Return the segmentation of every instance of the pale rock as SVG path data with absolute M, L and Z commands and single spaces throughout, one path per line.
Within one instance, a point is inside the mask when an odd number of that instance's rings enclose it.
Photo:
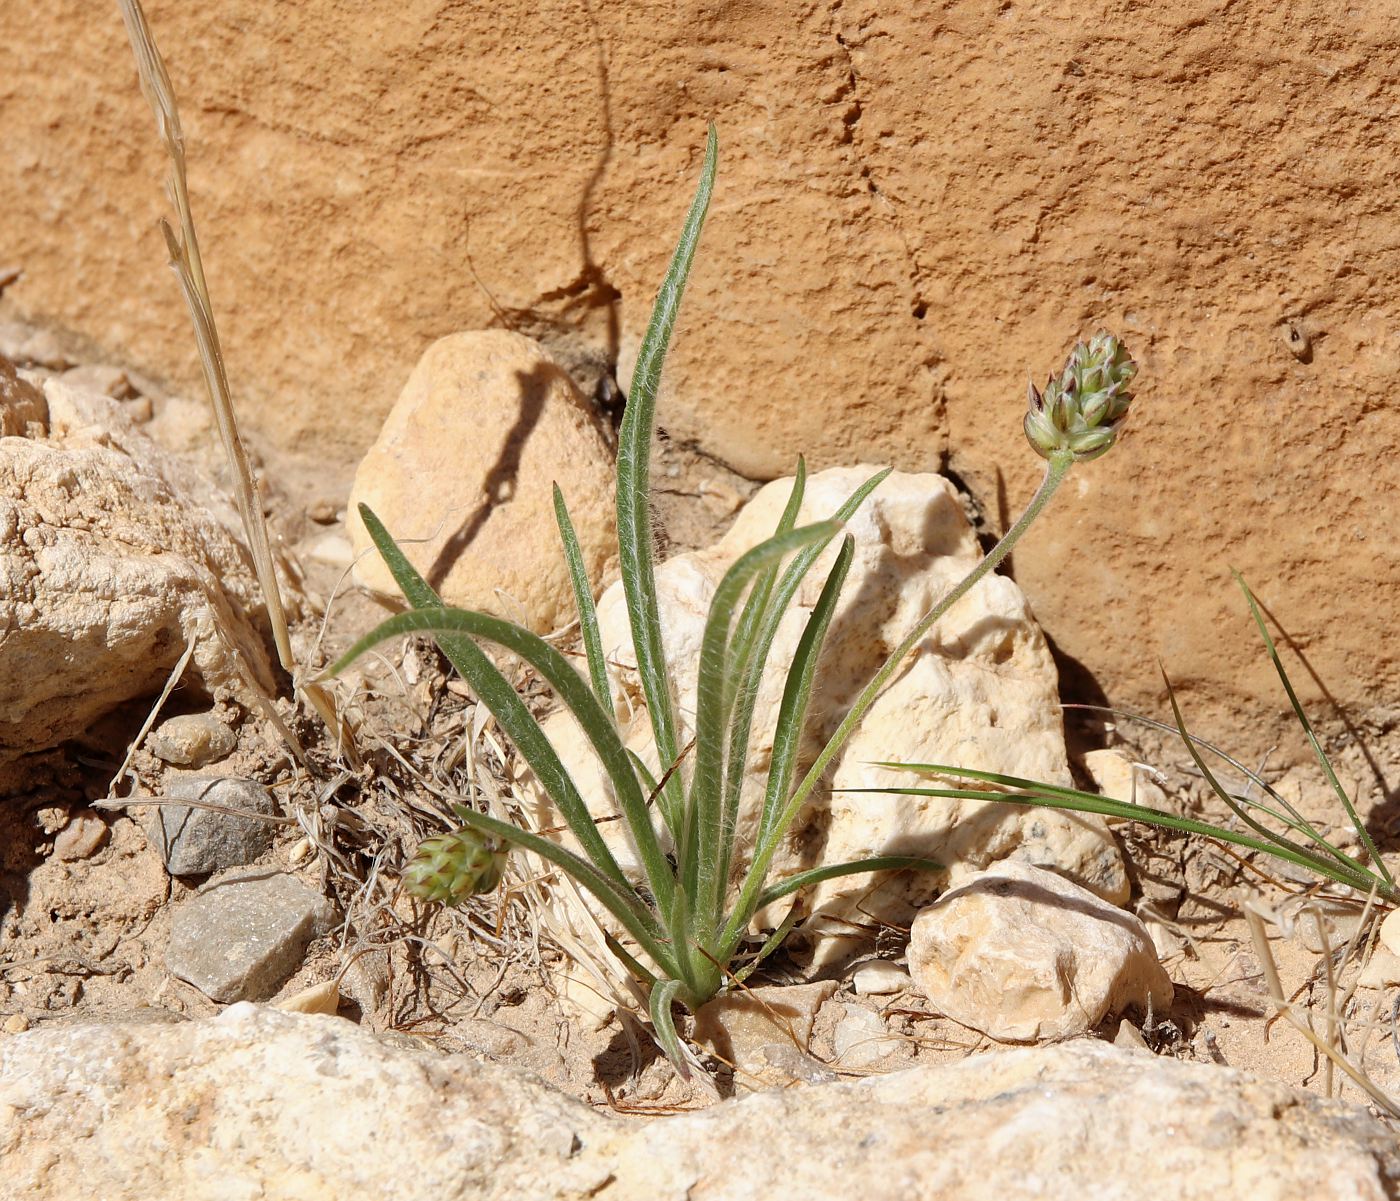
M 512 332 L 493 330 L 459 333 L 436 341 L 422 356 L 358 470 L 346 514 L 360 584 L 395 600 L 401 596 L 358 515 L 358 505 L 368 504 L 415 565 L 448 604 L 525 618 L 532 629 L 543 633 L 574 620 L 575 606 L 554 512 L 553 485 L 561 487 L 580 541 L 588 576 L 596 584 L 615 567 L 612 455 L 591 411 L 563 369 L 530 339 Z
M 1099 793 L 1105 797 L 1145 807 L 1160 809 L 1165 808 L 1166 794 L 1146 769 L 1136 765 L 1128 755 L 1114 747 L 1088 751 L 1083 758 L 1083 764 Z M 1106 818 L 1107 823 L 1111 825 L 1124 819 Z
M 1393 954 L 1400 956 L 1400 909 L 1395 909 L 1385 916 L 1380 925 L 1379 936 L 1380 942 Z
M 22 1014 L 13 1014 L 6 1017 L 0 1028 L 7 1034 L 17 1034 L 22 1033 L 29 1029 L 30 1024 L 26 1016 Z
M 820 865 L 879 855 L 904 854 L 930 857 L 951 870 L 978 868 L 1008 857 L 1052 868 L 1117 904 L 1130 895 L 1125 865 L 1107 827 L 1098 817 L 990 803 L 851 793 L 845 789 L 922 784 L 918 777 L 873 766 L 876 760 L 938 762 L 1068 784 L 1070 778 L 1058 705 L 1057 670 L 1025 599 L 1012 580 L 995 575 L 984 579 L 947 614 L 882 693 L 837 759 L 827 787 L 817 788 L 774 859 L 774 880 Z M 940 475 L 895 473 L 880 485 L 846 525 L 856 544 L 853 564 L 827 637 L 798 767 L 809 765 L 891 647 L 980 561 L 980 550 L 955 488 Z M 773 533 L 793 483 L 783 479 L 761 488 L 714 547 L 673 557 L 656 570 L 665 654 L 676 678 L 682 744 L 693 734 L 699 651 L 711 598 L 726 569 L 743 553 Z M 907 924 L 947 880 L 906 871 L 838 878 L 811 888 L 804 932 L 818 967 L 832 966 L 867 947 L 871 923 Z M 755 707 L 754 733 L 739 811 L 736 873 L 746 867 L 767 775 L 786 672 L 837 551 L 833 543 L 810 571 L 779 627 Z M 598 603 L 599 627 L 626 744 L 655 770 L 659 767 L 635 664 L 621 583 L 607 589 Z M 576 720 L 563 710 L 548 718 L 546 731 L 595 816 L 616 811 L 606 780 Z M 856 467 L 826 470 L 809 477 L 798 524 L 828 518 L 877 468 Z M 639 870 L 623 822 L 599 826 L 620 862 L 634 875 Z M 760 914 L 761 925 L 774 926 L 782 913 Z M 543 806 L 541 824 L 557 825 L 559 819 Z
M 307 557 L 339 570 L 346 570 L 355 562 L 355 553 L 349 539 L 342 535 L 329 533 L 310 540 L 306 550 Z
M 943 1015 L 1000 1041 L 1027 1042 L 1068 1038 L 1091 1031 L 1106 1017 L 1133 1008 L 1163 1013 L 1172 1005 L 1173 988 L 1140 921 L 1057 874 L 1017 862 L 1005 862 L 965 880 L 916 917 L 910 934 L 909 965 L 915 984 Z
M 175 908 L 166 960 L 169 970 L 216 1001 L 260 1000 L 272 996 L 299 966 L 310 940 L 331 930 L 336 916 L 333 907 L 308 885 L 293 876 L 272 871 L 229 875 L 205 885 L 197 895 Z
M 233 731 L 213 713 L 192 713 L 177 715 L 165 720 L 151 732 L 146 741 L 146 748 L 164 762 L 181 767 L 199 768 L 230 755 L 237 746 L 237 738 Z
M 195 649 L 184 683 L 208 693 L 225 686 L 236 696 L 247 693 L 240 657 L 256 687 L 271 695 L 274 683 L 259 626 L 266 619 L 248 553 L 231 530 L 232 508 L 191 470 L 160 450 L 121 414 L 115 402 L 77 392 L 56 379 L 45 384 L 49 437 L 0 438 L 0 628 L 8 631 L 0 647 L 0 763 L 84 733 L 102 716 L 128 700 L 158 692 L 190 642 Z
M 382 1197 L 413 1201 L 722 1201 L 848 1201 L 981 1201 L 1001 1197 L 1110 1201 L 1387 1201 L 1400 1174 L 1400 1149 L 1391 1131 L 1361 1108 L 1219 1067 L 1152 1057 L 1089 1041 L 995 1052 L 872 1078 L 750 1094 L 705 1110 L 649 1119 L 614 1117 L 566 1097 L 530 1074 L 465 1056 L 403 1048 L 346 1021 L 240 1004 L 215 1017 L 168 1026 L 44 1027 L 0 1040 L 0 1145 L 5 1151 L 5 1188 L 36 1201 L 214 1196 L 279 1198 Z
M 771 1044 L 784 1043 L 804 1053 L 808 1050 L 818 1009 L 835 993 L 836 985 L 832 980 L 799 985 L 745 988 L 720 995 L 699 1008 L 696 1014 L 692 1035 L 695 1041 L 710 1050 L 726 1063 L 742 1065 L 751 1060 L 762 1048 Z
M 1113 1041 L 1114 1045 L 1125 1050 L 1152 1053 L 1140 1029 L 1128 1019 L 1122 1019 Z
M 911 1060 L 912 1049 L 908 1041 L 890 1033 L 883 1019 L 876 1013 L 859 1005 L 847 1004 L 842 1007 L 842 1015 L 833 1030 L 834 1066 L 843 1070 L 869 1070 L 879 1066 L 888 1069 L 893 1062 Z
M 871 960 L 856 967 L 852 975 L 852 984 L 857 995 L 872 996 L 896 994 L 909 987 L 912 981 L 907 970 L 899 965 L 887 960 Z
M 1377 948 L 1366 963 L 1357 979 L 1358 987 L 1376 989 L 1386 989 L 1400 985 L 1400 956 L 1383 946 Z
M 0 355 L 21 365 L 59 371 L 67 370 L 72 364 L 72 360 L 64 349 L 58 336 L 52 330 L 29 326 L 19 322 L 3 321 L 0 325 Z
M 65 383 L 79 390 L 118 400 L 126 400 L 137 395 L 125 370 L 115 366 L 96 364 L 85 364 L 65 370 L 60 378 Z
M 108 827 L 99 814 L 85 810 L 77 813 L 57 835 L 54 841 L 54 853 L 60 860 L 75 861 L 89 858 L 101 848 L 108 836 Z
M 796 1085 L 815 1085 L 829 1083 L 837 1079 L 837 1073 L 813 1056 L 803 1051 L 788 1040 L 761 1045 L 736 1061 L 734 1076 L 736 1091 L 751 1092 L 769 1089 L 786 1089 Z

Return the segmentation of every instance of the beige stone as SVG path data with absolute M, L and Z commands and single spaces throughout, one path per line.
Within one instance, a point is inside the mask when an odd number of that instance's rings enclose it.
M 1130 804 L 1159 809 L 1165 808 L 1166 794 L 1145 768 L 1135 763 L 1122 751 L 1115 748 L 1103 748 L 1087 752 L 1083 758 L 1083 763 L 1100 795 Z M 1108 824 L 1115 824 L 1123 819 L 1107 818 Z
M 960 871 L 1011 856 L 1061 871 L 1116 904 L 1126 900 L 1129 886 L 1121 856 L 1100 818 L 999 804 L 852 793 L 842 789 L 921 784 L 918 777 L 874 766 L 874 761 L 937 762 L 1061 782 L 1069 781 L 1053 661 L 1024 597 L 1011 580 L 995 576 L 984 579 L 953 608 L 879 698 L 836 761 L 829 789 L 818 787 L 775 860 L 775 879 L 815 866 L 886 854 L 924 855 Z M 893 473 L 876 489 L 846 527 L 855 540 L 854 560 L 824 650 L 800 756 L 801 770 L 810 764 L 888 652 L 980 559 L 977 543 L 952 486 L 940 475 Z M 656 570 L 665 652 L 677 683 L 678 711 L 688 739 L 694 714 L 700 644 L 711 598 L 725 570 L 739 555 L 771 534 L 790 493 L 791 480 L 768 484 L 740 513 L 731 529 L 711 548 L 671 558 Z M 905 924 L 935 895 L 944 878 L 910 873 L 842 877 L 811 888 L 804 931 L 822 967 L 867 948 L 871 922 Z M 780 626 L 756 702 L 754 733 L 738 818 L 740 865 L 746 864 L 768 775 L 774 730 L 789 664 L 835 554 L 831 546 L 808 575 Z M 599 626 L 629 747 L 658 770 L 619 583 L 599 598 Z M 615 809 L 600 766 L 571 715 L 549 717 L 544 727 L 594 813 L 607 816 Z M 809 477 L 799 523 L 828 518 L 875 468 L 834 468 Z M 622 822 L 599 827 L 625 869 L 640 871 Z
M 914 918 L 909 951 L 910 972 L 917 986 L 944 1015 L 1003 1042 L 1045 1041 L 1081 1035 L 1129 1007 L 1163 1013 L 1170 1007 L 1174 991 L 1139 920 L 1056 874 L 1018 862 L 1005 862 L 967 879 Z
M 158 691 L 190 642 L 195 647 L 186 684 L 245 691 L 236 656 L 240 654 L 255 685 L 271 691 L 272 683 L 262 637 L 263 605 L 246 550 L 229 529 L 227 507 L 204 504 L 209 484 L 200 485 L 122 417 L 115 402 L 82 396 L 56 380 L 46 384 L 49 437 L 0 439 L 0 627 L 8 632 L 0 643 L 0 762 L 75 737 L 120 703 Z
M 443 337 L 425 352 L 357 472 L 347 516 L 359 582 L 384 596 L 401 597 L 358 515 L 358 504 L 368 503 L 414 564 L 448 604 L 494 612 L 545 632 L 574 620 L 575 606 L 555 517 L 553 485 L 563 491 L 595 589 L 615 563 L 612 458 L 599 427 L 566 373 L 536 344 L 523 336 L 503 331 L 480 331 Z
M 817 1012 L 834 994 L 836 986 L 831 980 L 802 985 L 746 988 L 721 995 L 703 1005 L 696 1013 L 693 1035 L 695 1041 L 713 1051 L 729 1064 L 737 1064 L 752 1058 L 759 1049 L 768 1044 L 785 1043 L 802 1052 L 808 1051 Z
M 816 1201 L 974 1201 L 1014 1196 L 1070 1197 L 1090 1201 L 1220 1201 L 1386 1201 L 1400 1172 L 1400 1153 L 1392 1132 L 1362 1109 L 1224 1068 L 1144 1055 L 1090 1042 L 997 1052 L 867 1079 L 756 1093 L 697 1112 L 645 1119 L 614 1116 L 566 1098 L 532 1075 L 472 1057 L 401 1048 L 339 1018 L 284 1013 L 240 1003 L 217 1017 L 173 1025 L 45 1026 L 0 1040 L 0 1136 L 7 1189 L 43 1201 L 94 1195 L 117 1201 L 210 1194 L 290 1199 L 393 1196 L 408 1201 L 770 1201 L 781 1196 Z
M 1382 921 L 1379 934 L 1382 944 L 1393 954 L 1400 955 L 1400 909 L 1390 911 Z

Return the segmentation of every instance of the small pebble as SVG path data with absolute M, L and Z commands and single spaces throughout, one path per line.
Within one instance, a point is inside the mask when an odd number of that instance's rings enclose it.
M 75 815 L 66 827 L 56 835 L 54 842 L 54 853 L 62 861 L 75 861 L 90 858 L 104 843 L 108 834 L 108 829 L 104 821 L 96 814 L 89 811 L 82 811 Z
M 350 540 L 342 535 L 329 533 L 316 539 L 309 547 L 306 552 L 309 557 L 317 561 L 342 570 L 350 566 L 354 560 L 354 554 Z
M 138 425 L 148 424 L 154 418 L 154 408 L 150 397 L 138 396 L 124 403 L 122 410 L 132 422 Z
M 176 766 L 189 767 L 200 767 L 224 758 L 235 749 L 237 742 L 235 734 L 212 713 L 181 715 L 167 719 L 150 734 L 146 742 L 146 748 L 165 762 Z
M 853 974 L 852 981 L 856 995 L 888 995 L 900 992 L 911 986 L 911 979 L 907 970 L 887 960 L 873 960 L 858 966 Z
M 166 962 L 171 973 L 191 984 L 215 1001 L 266 1000 L 300 967 L 310 940 L 334 928 L 335 909 L 317 892 L 295 876 L 277 872 L 253 871 L 216 880 L 174 910 Z
M 4 1032 L 8 1034 L 18 1034 L 28 1030 L 30 1022 L 23 1014 L 14 1014 L 6 1018 L 3 1025 Z
M 308 518 L 315 523 L 325 525 L 335 524 L 340 518 L 340 513 L 337 506 L 333 501 L 324 498 L 311 503 L 306 510 Z
M 168 781 L 165 799 L 192 802 L 188 804 L 165 804 L 155 807 L 147 829 L 148 842 L 161 856 L 168 872 L 174 876 L 201 875 L 250 863 L 271 848 L 275 831 L 273 823 L 240 814 L 276 816 L 278 804 L 266 788 L 257 782 L 235 777 L 194 776 Z

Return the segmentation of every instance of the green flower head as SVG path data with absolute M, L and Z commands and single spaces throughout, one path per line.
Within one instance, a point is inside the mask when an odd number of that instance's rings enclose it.
M 449 906 L 461 904 L 471 896 L 490 892 L 499 884 L 506 856 L 493 840 L 467 828 L 424 840 L 403 871 L 402 882 L 405 892 L 425 900 L 441 902 Z
M 1068 452 L 1077 460 L 1089 460 L 1105 453 L 1112 445 L 1134 399 L 1128 389 L 1138 367 L 1118 338 L 1101 330 L 1086 342 L 1077 343 L 1060 375 L 1049 380 L 1043 394 L 1030 385 L 1025 426 L 1026 436 L 1035 450 L 1045 458 Z

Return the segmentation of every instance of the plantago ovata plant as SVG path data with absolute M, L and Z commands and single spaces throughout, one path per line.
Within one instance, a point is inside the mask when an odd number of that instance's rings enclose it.
M 580 851 L 466 807 L 457 807 L 463 886 L 478 887 L 495 847 L 509 844 L 532 852 L 572 877 L 609 912 L 631 941 L 609 944 L 646 993 L 658 1041 L 683 1073 L 685 1064 L 672 1006 L 698 1007 L 782 941 L 786 922 L 745 965 L 735 963 L 757 910 L 781 897 L 835 876 L 895 869 L 936 870 L 940 865 L 912 856 L 886 856 L 824 866 L 770 882 L 770 867 L 788 829 L 877 695 L 938 619 L 1003 559 L 1047 503 L 1073 463 L 1105 452 L 1127 412 L 1135 367 L 1118 341 L 1105 333 L 1075 348 L 1066 369 L 1033 401 L 1026 427 L 1047 464 L 1045 479 L 1026 512 L 970 574 L 918 622 L 870 681 L 827 744 L 799 776 L 798 752 L 820 652 L 855 550 L 845 535 L 787 672 L 754 846 L 735 848 L 737 817 L 758 692 L 778 626 L 805 575 L 887 471 L 865 482 L 828 521 L 796 527 L 806 476 L 800 462 L 790 498 L 773 536 L 738 558 L 714 593 L 700 651 L 693 747 L 688 757 L 663 644 L 654 568 L 649 478 L 656 398 L 662 367 L 714 183 L 718 147 L 711 127 L 701 180 L 642 342 L 620 433 L 616 499 L 621 575 L 638 670 L 662 771 L 658 782 L 621 742 L 605 669 L 593 598 L 567 507 L 556 489 L 557 520 L 575 592 L 588 668 L 587 679 L 547 642 L 515 624 L 478 612 L 445 608 L 371 511 L 361 506 L 362 519 L 413 610 L 383 622 L 331 668 L 337 672 L 374 644 L 396 635 L 427 631 L 496 719 L 561 814 Z M 600 833 L 582 795 L 534 718 L 481 648 L 478 639 L 520 656 L 542 676 L 576 718 L 604 769 L 638 863 L 640 879 L 629 879 Z M 422 895 L 449 901 L 454 876 L 449 845 L 436 839 L 404 877 Z

